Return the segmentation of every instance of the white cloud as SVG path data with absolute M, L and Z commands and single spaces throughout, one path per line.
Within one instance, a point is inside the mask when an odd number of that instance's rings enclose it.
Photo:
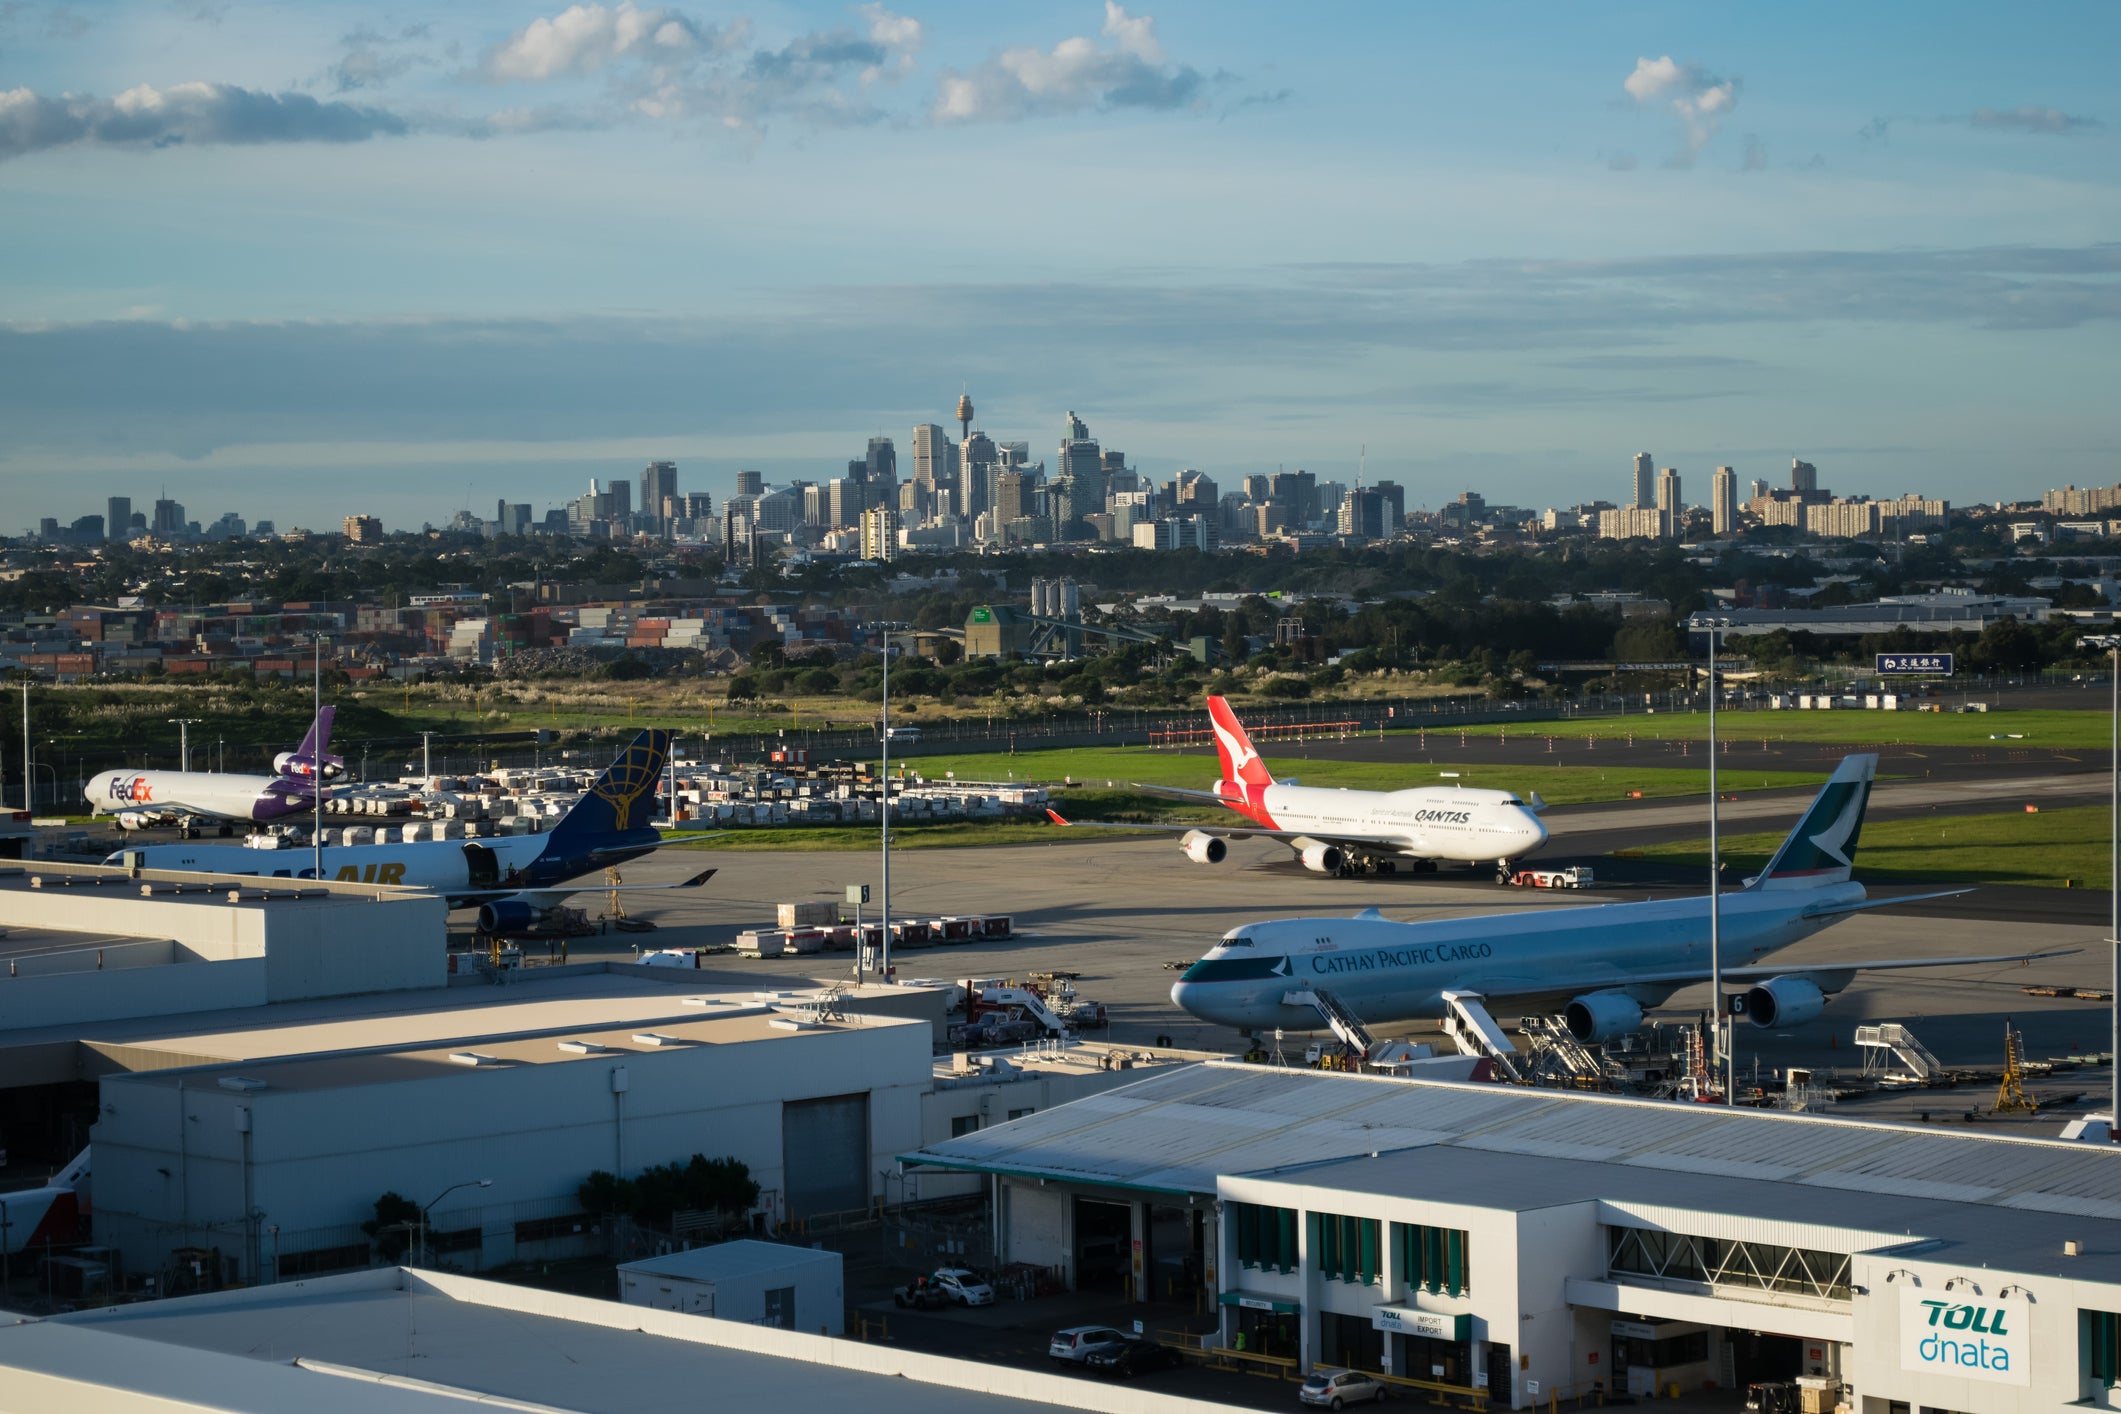
M 1134 107 L 1169 110 L 1189 106 L 1198 99 L 1204 82 L 1195 68 L 1167 63 L 1152 17 L 1131 15 L 1114 0 L 1106 0 L 1102 42 L 1086 37 L 1069 37 L 1048 51 L 1032 47 L 1010 48 L 966 72 L 948 71 L 939 80 L 931 117 L 943 123 L 1014 120 L 1038 115 L 1101 108 Z
M 773 117 L 787 116 L 825 127 L 878 121 L 887 115 L 862 95 L 865 88 L 899 81 L 912 72 L 924 34 L 921 22 L 873 2 L 855 7 L 864 25 L 799 34 L 777 48 L 751 48 L 751 22 L 742 16 L 717 29 L 671 8 L 641 8 L 626 0 L 614 7 L 580 3 L 556 15 L 534 21 L 486 54 L 480 72 L 494 81 L 531 83 L 602 74 L 620 111 L 657 122 L 701 121 L 732 130 L 755 131 Z
M 186 144 L 247 144 L 293 142 L 352 142 L 409 131 L 405 120 L 387 111 L 293 93 L 272 94 L 221 83 L 184 83 L 161 89 L 142 84 L 109 99 L 70 94 L 49 98 L 24 87 L 0 92 L 0 160 L 52 148 L 77 144 L 154 148 Z
M 627 0 L 612 8 L 598 3 L 574 5 L 556 16 L 538 18 L 488 53 L 484 65 L 485 72 L 496 80 L 533 82 L 600 71 L 623 59 L 659 63 L 678 61 L 707 47 L 713 35 L 673 9 L 661 8 L 642 9 Z
M 1671 160 L 1673 166 L 1688 166 L 1713 137 L 1738 102 L 1738 82 L 1717 78 L 1695 63 L 1679 63 L 1667 55 L 1654 60 L 1640 56 L 1632 73 L 1624 80 L 1623 87 L 1639 106 L 1665 103 L 1683 126 L 1684 146 Z

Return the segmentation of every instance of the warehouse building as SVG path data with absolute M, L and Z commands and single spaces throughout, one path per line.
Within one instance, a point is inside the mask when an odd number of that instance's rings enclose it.
M 208 1284 L 261 1281 L 369 1265 L 375 1247 L 360 1225 L 387 1191 L 427 1208 L 419 1244 L 436 1259 L 473 1270 L 514 1261 L 588 1255 L 605 1250 L 604 1216 L 587 1210 L 577 1192 L 593 1169 L 625 1176 L 699 1155 L 741 1159 L 762 1189 L 755 1221 L 768 1230 L 871 1206 L 896 1155 L 916 1145 L 931 1068 L 928 1024 L 901 1018 L 804 1019 L 748 998 L 669 998 L 658 1021 L 586 1026 L 558 1011 L 543 1028 L 479 1031 L 438 1042 L 366 1047 L 359 1022 L 313 1031 L 302 1054 L 284 1059 L 110 1075 L 101 1080 L 102 1113 L 93 1133 L 96 1240 L 117 1249 L 128 1274 L 159 1272 Z M 444 1019 L 468 1027 L 485 1018 L 465 1009 Z
M 95 1109 L 94 1076 L 114 1062 L 80 1043 L 85 1035 L 125 1036 L 163 1024 L 159 1018 L 298 1008 L 323 999 L 437 988 L 446 980 L 445 910 L 441 901 L 418 891 L 357 884 L 303 881 L 299 886 L 259 887 L 257 880 L 41 862 L 0 866 L 0 1146 L 15 1159 L 58 1168 L 79 1152 Z
M 1019 1261 L 1064 1253 L 1089 1204 L 1120 1205 L 1151 1225 L 1162 1208 L 1199 1212 L 1223 1346 L 1474 1391 L 1519 1408 L 1591 1391 L 1671 1394 L 1769 1381 L 1808 1381 L 1827 1408 L 1844 1395 L 1861 1414 L 1930 1409 L 1985 1414 L 2074 1406 L 2110 1409 L 2121 1370 L 2121 1154 L 2107 1148 L 1896 1125 L 1530 1090 L 1203 1064 L 908 1156 L 999 1176 L 1001 1243 Z

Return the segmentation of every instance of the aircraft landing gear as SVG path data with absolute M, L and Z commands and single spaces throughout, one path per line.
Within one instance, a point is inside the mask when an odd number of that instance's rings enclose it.
M 1497 885 L 1505 886 L 1510 885 L 1515 874 L 1510 860 L 1501 859 L 1496 862 L 1497 873 L 1496 880 Z

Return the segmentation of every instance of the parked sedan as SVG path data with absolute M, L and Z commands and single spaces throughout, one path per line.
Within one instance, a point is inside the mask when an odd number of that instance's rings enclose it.
M 1350 1370 L 1315 1370 L 1305 1381 L 1299 1392 L 1300 1401 L 1305 1405 L 1326 1407 L 1337 1411 L 1347 1404 L 1366 1402 L 1381 1402 L 1388 1397 L 1387 1387 L 1369 1375 Z
M 1127 1339 L 1118 1329 L 1106 1326 L 1080 1326 L 1056 1331 L 1049 1341 L 1049 1356 L 1057 1362 L 1065 1364 L 1081 1364 L 1097 1347 L 1121 1344 Z
M 1127 1339 L 1117 1343 L 1093 1347 L 1084 1357 L 1083 1362 L 1087 1368 L 1099 1374 L 1122 1379 L 1130 1379 L 1140 1374 L 1176 1367 L 1183 1363 L 1181 1355 L 1176 1348 L 1153 1341 Z
M 941 1289 L 949 1300 L 969 1307 L 993 1305 L 996 1299 L 993 1289 L 970 1270 L 958 1268 L 941 1268 L 932 1273 L 931 1284 Z

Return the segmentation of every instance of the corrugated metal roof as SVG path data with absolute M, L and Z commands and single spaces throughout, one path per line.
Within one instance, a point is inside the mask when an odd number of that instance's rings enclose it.
M 1653 1102 L 1496 1086 L 1344 1075 L 1216 1062 L 1159 1073 L 1133 1085 L 926 1148 L 906 1161 L 1167 1191 L 1213 1193 L 1217 1178 L 1435 1144 L 1505 1154 L 1609 1163 L 1659 1172 L 1769 1181 L 1807 1188 L 1913 1200 L 1987 1204 L 2014 1209 L 2121 1220 L 2121 1153 L 2057 1141 L 2022 1139 L 1817 1116 Z

